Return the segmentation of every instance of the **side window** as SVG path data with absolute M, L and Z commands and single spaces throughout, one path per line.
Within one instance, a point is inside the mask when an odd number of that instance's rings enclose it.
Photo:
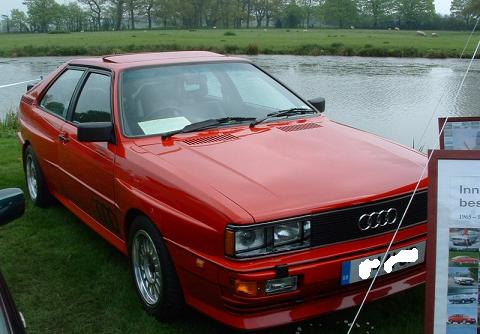
M 111 121 L 111 81 L 110 76 L 96 73 L 91 73 L 88 78 L 80 94 L 73 116 L 73 121 L 78 123 L 93 122 L 107 122 Z
M 49 111 L 62 117 L 65 118 L 67 113 L 72 96 L 77 85 L 84 71 L 80 70 L 67 70 L 58 78 L 48 90 L 42 99 L 40 105 Z

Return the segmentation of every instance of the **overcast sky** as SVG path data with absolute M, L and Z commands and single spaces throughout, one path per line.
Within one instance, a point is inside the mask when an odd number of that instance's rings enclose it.
M 0 0 L 0 14 L 9 14 L 11 10 L 11 9 L 18 8 L 24 10 L 25 10 L 25 6 L 22 5 L 23 0 Z M 451 0 L 435 0 L 436 9 L 438 13 L 445 14 L 449 14 Z M 67 3 L 69 1 L 67 0 L 57 0 L 57 2 L 63 3 Z

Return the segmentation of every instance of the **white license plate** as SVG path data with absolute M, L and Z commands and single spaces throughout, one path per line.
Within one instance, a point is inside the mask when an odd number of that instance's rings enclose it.
M 359 274 L 359 266 L 364 260 L 368 259 L 373 260 L 378 259 L 380 262 L 385 253 L 381 253 L 372 256 L 344 262 L 342 263 L 342 267 L 341 284 L 346 285 L 358 282 L 363 280 Z M 417 247 L 418 253 L 418 260 L 414 262 L 410 263 L 398 263 L 393 266 L 392 272 L 394 272 L 417 265 L 425 261 L 425 251 L 426 245 L 425 241 L 406 247 L 393 250 L 388 253 L 386 260 L 390 257 L 396 255 L 402 250 L 410 250 Z M 377 270 L 380 270 L 378 276 L 381 276 L 387 274 L 382 265 L 382 268 L 376 269 L 371 270 L 369 279 L 373 278 Z

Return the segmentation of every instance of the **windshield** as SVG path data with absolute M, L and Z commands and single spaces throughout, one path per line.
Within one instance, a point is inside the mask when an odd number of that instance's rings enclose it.
M 252 119 L 263 118 L 275 111 L 297 108 L 311 108 L 301 100 L 273 79 L 249 63 L 215 63 L 213 64 L 203 64 L 164 66 L 129 70 L 123 73 L 121 86 L 123 131 L 128 136 L 137 136 L 161 134 L 179 130 L 190 124 L 196 123 L 212 119 L 237 118 L 233 123 L 241 123 Z

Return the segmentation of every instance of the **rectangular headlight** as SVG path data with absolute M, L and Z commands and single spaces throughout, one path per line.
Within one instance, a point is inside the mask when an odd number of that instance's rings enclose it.
M 271 254 L 297 249 L 310 247 L 310 220 L 298 218 L 294 220 L 282 221 L 250 226 L 228 226 L 226 234 L 225 245 L 226 254 L 233 257 L 241 258 Z

